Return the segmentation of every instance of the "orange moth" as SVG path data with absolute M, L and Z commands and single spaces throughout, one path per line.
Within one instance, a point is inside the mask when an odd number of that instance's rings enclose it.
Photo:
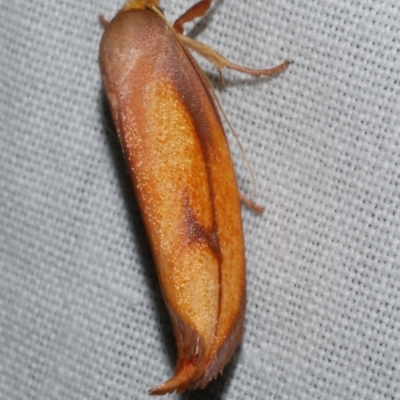
M 244 248 L 239 193 L 226 136 L 221 121 L 219 104 L 209 81 L 189 51 L 194 50 L 214 64 L 219 71 L 226 67 L 256 76 L 277 74 L 289 66 L 287 61 L 277 67 L 265 70 L 256 70 L 236 65 L 203 44 L 183 35 L 183 24 L 207 13 L 213 0 L 201 0 L 189 9 L 172 25 L 166 20 L 159 6 L 159 0 L 135 0 L 127 2 L 110 23 L 101 18 L 105 28 L 100 47 L 99 60 L 103 83 L 151 246 L 164 299 L 171 318 L 178 351 L 175 376 L 149 392 L 158 395 L 205 387 L 228 363 L 242 337 L 246 289 Z

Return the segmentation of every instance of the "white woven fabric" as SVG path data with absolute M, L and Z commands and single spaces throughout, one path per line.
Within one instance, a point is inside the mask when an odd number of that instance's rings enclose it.
M 244 341 L 230 366 L 207 389 L 183 396 L 187 399 L 400 399 L 400 116 L 400 2 L 394 1 L 217 0 L 207 17 L 189 27 L 189 32 L 236 62 L 255 67 L 270 67 L 290 58 L 294 63 L 287 72 L 273 79 L 253 79 L 228 70 L 226 91 L 216 90 L 247 154 L 257 179 L 257 202 L 266 207 L 262 217 L 243 207 L 247 254 L 248 298 Z M 117 1 L 97 0 L 59 2 L 20 0 L 0 4 L 0 399 L 148 399 L 147 391 L 172 375 L 175 361 L 174 338 L 158 286 L 152 258 L 120 149 L 104 98 L 97 61 L 99 41 L 103 30 L 96 17 L 102 12 L 109 20 L 123 3 Z M 228 133 L 241 189 L 251 197 L 250 175 L 233 136 Z M 194 2 L 187 0 L 165 0 L 162 5 L 172 21 Z M 217 74 L 206 62 L 200 61 L 218 87 Z

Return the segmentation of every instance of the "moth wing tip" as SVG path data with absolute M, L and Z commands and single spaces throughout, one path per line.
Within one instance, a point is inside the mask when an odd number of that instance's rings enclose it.
M 195 367 L 191 364 L 187 364 L 187 365 L 178 371 L 168 380 L 162 384 L 152 389 L 147 392 L 151 395 L 162 395 L 172 393 L 176 391 L 178 393 L 182 393 L 191 387 L 193 375 L 195 371 Z

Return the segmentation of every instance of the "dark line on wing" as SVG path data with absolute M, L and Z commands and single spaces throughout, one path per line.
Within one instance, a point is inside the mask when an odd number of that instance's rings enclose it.
M 178 91 L 182 97 L 183 101 L 182 103 L 186 108 L 195 126 L 206 168 L 209 195 L 211 203 L 212 213 L 212 226 L 208 236 L 208 242 L 212 244 L 213 251 L 217 251 L 218 265 L 218 280 L 219 288 L 218 311 L 218 322 L 220 318 L 222 301 L 222 273 L 221 269 L 222 263 L 222 254 L 220 248 L 218 228 L 216 218 L 215 195 L 212 183 L 210 165 L 211 161 L 208 149 L 210 145 L 212 137 L 212 133 L 207 119 L 201 110 L 202 116 L 199 118 L 197 106 L 201 106 L 201 102 L 193 91 L 185 71 L 179 68 L 173 70 L 172 75 L 173 82 L 177 82 Z M 187 57 L 209 100 L 212 105 L 214 112 L 219 123 L 223 134 L 225 134 L 215 101 L 211 92 L 211 85 L 204 73 L 197 64 L 193 57 L 186 48 L 178 39 L 174 34 L 176 41 Z M 218 331 L 218 323 L 215 330 Z M 183 81 L 182 85 L 178 84 Z M 199 229 L 196 226 L 195 230 Z

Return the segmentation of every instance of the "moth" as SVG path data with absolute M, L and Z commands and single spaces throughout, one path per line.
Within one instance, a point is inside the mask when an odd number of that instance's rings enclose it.
M 271 69 L 257 70 L 234 64 L 204 44 L 183 35 L 183 25 L 195 18 L 203 16 L 211 6 L 212 0 L 201 0 L 177 19 L 173 25 L 168 22 L 159 6 L 159 0 L 134 0 L 127 2 L 110 22 L 101 19 L 106 28 L 100 43 L 99 63 L 105 91 L 133 185 L 152 251 L 163 296 L 172 322 L 178 352 L 175 375 L 149 393 L 159 395 L 176 391 L 181 393 L 189 389 L 203 388 L 220 373 L 229 361 L 242 338 L 246 296 L 245 258 L 239 191 L 226 137 L 221 120 L 219 104 L 209 81 L 189 51 L 193 50 L 209 60 L 221 72 L 225 67 L 256 76 L 277 74 L 287 68 L 289 61 Z

